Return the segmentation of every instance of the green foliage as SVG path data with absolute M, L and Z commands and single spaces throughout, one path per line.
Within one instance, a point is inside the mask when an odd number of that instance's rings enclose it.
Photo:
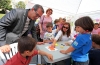
M 0 0 L 0 9 L 7 10 L 11 10 L 12 8 L 13 7 L 9 4 L 11 4 L 11 0 Z
M 16 5 L 16 8 L 20 8 L 25 9 L 25 3 L 23 1 L 19 1 Z

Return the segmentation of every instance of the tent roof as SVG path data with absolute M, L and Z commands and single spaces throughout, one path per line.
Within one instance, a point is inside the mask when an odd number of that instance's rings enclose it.
M 74 13 L 74 14 L 79 13 L 77 14 L 81 13 L 94 11 L 99 10 L 100 10 L 100 0 L 28 0 L 35 4 L 40 4 L 45 7 L 49 7 L 55 10 L 58 10 L 63 12 Z
M 52 8 L 54 12 L 53 14 L 57 15 L 60 14 L 62 16 L 66 14 L 67 15 L 71 15 L 75 14 L 76 15 L 77 14 L 89 12 L 96 11 L 100 10 L 100 0 L 30 0 L 28 1 L 34 4 L 39 4 L 43 6 L 45 10 L 48 8 Z M 29 6 L 27 7 L 31 7 L 33 6 Z

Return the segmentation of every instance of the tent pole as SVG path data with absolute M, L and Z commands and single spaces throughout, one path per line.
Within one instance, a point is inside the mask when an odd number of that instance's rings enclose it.
M 78 8 L 75 15 L 77 14 L 79 9 L 82 2 L 82 0 L 81 0 L 79 4 Z

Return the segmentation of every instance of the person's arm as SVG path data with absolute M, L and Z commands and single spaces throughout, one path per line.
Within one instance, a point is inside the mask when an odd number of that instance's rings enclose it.
M 15 9 L 12 10 L 8 13 L 3 16 L 0 20 L 0 43 L 1 45 L 5 45 L 6 44 L 5 39 L 6 41 L 7 28 L 9 26 L 16 20 L 17 20 L 17 13 Z
M 78 36 L 75 40 L 67 50 L 61 50 L 60 52 L 64 54 L 68 54 L 66 53 L 72 52 L 76 49 L 80 49 L 80 48 L 87 43 L 84 42 L 84 38 L 81 34 L 80 36 Z M 83 53 L 82 51 L 82 54 L 85 54 L 87 52 Z
M 41 50 L 38 50 L 38 54 L 45 56 L 47 56 L 50 61 L 53 61 L 53 56 L 50 54 Z
M 49 40 L 43 40 L 44 43 L 48 43 L 52 41 Z
M 32 37 L 38 42 L 36 43 L 40 45 L 41 44 L 43 44 L 43 42 L 39 42 L 38 38 L 37 40 L 37 35 L 35 26 L 34 25 L 35 21 L 31 21 L 32 23 L 31 22 L 32 29 L 31 27 L 29 31 L 33 32 L 32 33 Z
M 62 31 L 61 30 L 59 31 L 58 32 L 56 36 L 53 40 L 54 40 L 51 46 L 55 47 L 55 45 L 57 41 L 61 36 L 62 35 Z
M 99 27 L 98 35 L 100 35 L 100 29 Z
M 40 33 L 44 32 L 42 31 L 42 27 L 41 23 L 39 23 Z
M 56 31 L 57 33 L 60 29 L 60 27 L 58 25 Z
M 28 31 L 29 32 L 31 32 L 33 38 L 38 42 L 37 36 L 36 29 L 34 25 L 35 24 L 35 20 L 32 21 L 31 19 L 30 27 Z
M 5 53 L 10 51 L 10 46 L 8 45 L 3 45 L 5 46 L 1 46 L 0 49 L 1 51 Z
M 45 15 L 41 16 L 40 20 L 38 24 L 39 24 L 40 32 L 41 34 L 43 32 L 42 28 L 44 17 L 44 16 Z
M 71 46 L 66 50 L 60 50 L 61 53 L 66 54 L 74 51 L 75 49 Z

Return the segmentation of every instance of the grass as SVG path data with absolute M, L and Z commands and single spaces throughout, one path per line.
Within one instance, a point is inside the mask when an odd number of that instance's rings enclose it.
M 1 18 L 6 14 L 1 14 L 0 12 L 0 18 Z

